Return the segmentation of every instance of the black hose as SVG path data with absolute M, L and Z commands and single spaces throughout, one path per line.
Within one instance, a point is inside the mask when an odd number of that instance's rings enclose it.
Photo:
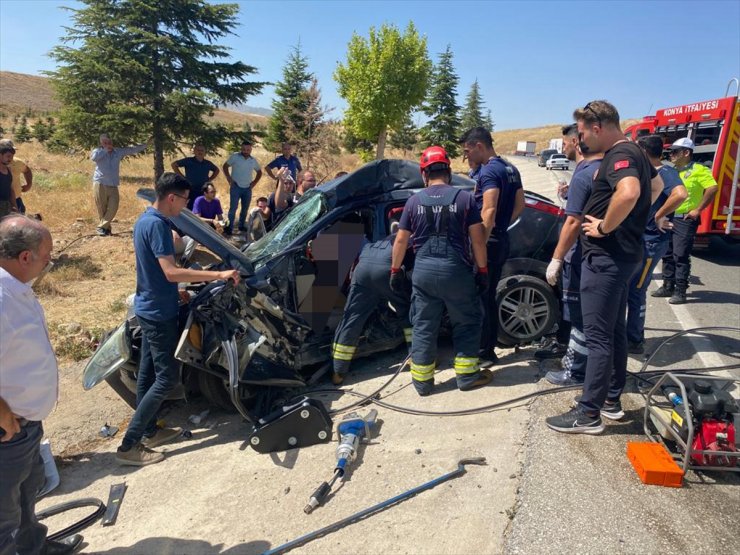
M 47 540 L 57 541 L 76 533 L 86 528 L 92 524 L 106 512 L 106 505 L 100 500 L 96 498 L 84 498 L 54 505 L 36 514 L 36 517 L 39 521 L 44 519 L 70 510 L 88 506 L 97 507 L 95 511 L 89 515 L 56 533 L 47 536 Z

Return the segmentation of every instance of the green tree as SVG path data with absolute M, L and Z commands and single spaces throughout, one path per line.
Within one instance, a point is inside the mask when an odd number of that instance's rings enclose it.
M 461 115 L 460 134 L 461 134 L 474 127 L 482 126 L 487 128 L 490 132 L 491 128 L 488 124 L 490 124 L 490 110 L 488 119 L 483 115 L 484 103 L 480 93 L 478 81 L 477 78 L 472 85 L 465 102 Z
M 336 150 L 334 143 L 337 142 L 333 126 L 325 122 L 326 116 L 332 109 L 322 105 L 321 93 L 317 80 L 313 77 L 308 88 L 300 92 L 298 96 L 290 106 L 290 111 L 285 113 L 284 117 L 286 141 L 298 146 L 303 162 L 303 166 L 307 169 L 311 168 L 322 150 Z
M 282 143 L 288 141 L 306 138 L 307 130 L 302 127 L 301 116 L 307 108 L 308 102 L 306 94 L 313 78 L 313 74 L 308 71 L 308 60 L 301 52 L 300 41 L 292 50 L 283 69 L 283 78 L 275 87 L 275 97 L 272 102 L 273 113 L 269 121 L 265 145 L 269 149 L 275 152 L 279 151 Z M 289 138 L 287 128 L 292 128 L 294 136 Z
M 248 96 L 259 92 L 265 83 L 245 81 L 245 77 L 255 72 L 255 68 L 242 62 L 227 63 L 230 49 L 217 44 L 218 40 L 231 34 L 237 23 L 238 4 L 209 4 L 202 0 L 83 0 L 84 8 L 71 10 L 74 24 L 67 29 L 61 44 L 53 49 L 52 56 L 59 64 L 58 70 L 50 73 L 62 106 L 59 116 L 59 126 L 69 141 L 82 148 L 97 145 L 100 132 L 107 132 L 117 144 L 129 144 L 152 138 L 155 180 L 164 172 L 164 154 L 175 152 L 178 142 L 192 143 L 196 140 L 221 144 L 228 138 L 229 130 L 226 126 L 208 120 L 217 105 L 244 102 Z
M 32 134 L 27 124 L 27 118 L 24 114 L 20 119 L 19 125 L 16 129 L 14 134 L 15 142 L 19 143 L 23 143 L 28 142 L 32 139 Z
M 394 25 L 383 24 L 378 30 L 371 26 L 368 38 L 361 37 L 355 33 L 349 43 L 346 63 L 340 63 L 333 75 L 339 86 L 339 94 L 348 104 L 344 120 L 344 126 L 358 138 L 373 141 L 377 144 L 376 159 L 383 158 L 388 128 L 398 127 L 409 112 L 423 101 L 432 65 L 428 55 L 426 38 L 420 36 L 411 21 L 402 34 Z
M 429 145 L 439 145 L 444 147 L 451 158 L 458 156 L 460 148 L 458 144 L 460 123 L 459 112 L 460 108 L 456 101 L 458 78 L 452 62 L 453 55 L 449 44 L 445 51 L 440 54 L 439 62 L 434 68 L 429 89 L 423 110 L 429 118 L 428 123 L 422 128 L 421 133 L 422 140 Z
M 409 113 L 399 126 L 395 129 L 391 130 L 389 142 L 390 146 L 403 151 L 403 156 L 406 157 L 408 151 L 412 151 L 417 145 L 419 137 L 419 131 L 413 121 L 411 113 Z
M 32 136 L 38 141 L 43 144 L 50 138 L 51 134 L 49 128 L 43 119 L 39 119 L 34 123 L 32 130 Z
M 493 129 L 495 125 L 492 119 L 491 109 L 488 109 L 486 115 L 483 120 L 483 126 L 487 129 L 491 131 L 493 131 Z

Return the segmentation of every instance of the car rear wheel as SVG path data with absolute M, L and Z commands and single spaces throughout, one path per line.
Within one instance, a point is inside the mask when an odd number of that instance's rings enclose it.
M 511 346 L 529 343 L 537 340 L 553 328 L 558 319 L 559 307 L 557 298 L 552 288 L 544 281 L 533 276 L 523 275 L 514 275 L 501 279 L 497 288 L 497 309 L 499 324 L 498 340 L 502 345 Z
M 233 404 L 225 380 L 207 372 L 200 371 L 198 374 L 198 386 L 201 392 L 210 403 L 229 413 L 234 413 L 238 411 Z

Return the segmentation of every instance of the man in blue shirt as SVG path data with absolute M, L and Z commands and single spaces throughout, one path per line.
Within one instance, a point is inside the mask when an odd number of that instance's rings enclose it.
M 100 134 L 100 146 L 92 151 L 90 158 L 96 165 L 93 177 L 93 187 L 94 199 L 100 220 L 96 230 L 99 236 L 111 235 L 111 223 L 117 212 L 119 204 L 120 164 L 123 157 L 143 152 L 151 144 L 151 140 L 146 143 L 130 147 L 115 148 L 112 141 L 107 134 Z
M 571 324 L 570 335 L 567 350 L 562 360 L 563 369 L 559 371 L 548 371 L 545 377 L 550 383 L 563 386 L 578 385 L 584 383 L 588 351 L 583 325 L 580 290 L 582 251 L 579 239 L 586 204 L 591 194 L 593 180 L 600 167 L 602 157 L 602 153 L 583 155 L 578 145 L 578 131 L 576 123 L 563 127 L 563 138 L 564 152 L 569 160 L 576 161 L 577 165 L 568 188 L 568 196 L 565 209 L 566 219 L 560 232 L 559 239 L 546 272 L 546 279 L 550 285 L 556 286 L 561 269 L 563 276 L 562 285 L 563 319 Z
M 296 182 L 298 173 L 303 169 L 299 159 L 294 155 L 292 153 L 292 147 L 290 143 L 284 142 L 282 145 L 282 154 L 276 158 L 266 166 L 266 170 L 269 176 L 275 180 L 279 177 L 273 173 L 273 169 L 278 169 L 285 167 L 289 169 L 293 181 Z
M 438 332 L 443 310 L 446 309 L 451 323 L 455 356 L 454 364 L 458 388 L 464 391 L 485 385 L 491 381 L 491 371 L 480 369 L 477 353 L 480 341 L 481 306 L 478 297 L 488 284 L 485 249 L 485 236 L 480 214 L 470 193 L 451 186 L 450 160 L 442 146 L 434 146 L 426 149 L 422 155 L 420 165 L 426 188 L 408 199 L 404 207 L 392 253 L 390 287 L 393 292 L 403 292 L 405 279 L 401 269 L 411 235 L 413 248 L 416 257 L 412 281 L 412 326 L 411 371 L 412 381 L 418 394 L 424 396 L 431 394 L 434 387 Z M 471 246 L 476 270 L 474 274 L 470 252 Z
M 207 182 L 212 182 L 219 175 L 220 171 L 216 165 L 209 160 L 205 159 L 206 151 L 204 145 L 196 144 L 193 148 L 193 156 L 174 161 L 171 165 L 172 170 L 177 174 L 183 176 L 180 168 L 184 168 L 185 172 L 184 176 L 190 182 L 191 188 L 187 208 L 193 210 L 195 199 L 200 196 L 203 192 L 204 187 Z
M 179 382 L 179 364 L 174 355 L 178 339 L 178 313 L 180 300 L 187 302 L 187 295 L 179 295 L 177 283 L 211 281 L 219 279 L 239 281 L 240 277 L 236 270 L 220 271 L 195 270 L 177 267 L 174 256 L 175 252 L 169 218 L 178 215 L 187 203 L 190 185 L 184 177 L 171 173 L 164 173 L 156 183 L 156 201 L 139 218 L 134 227 L 134 247 L 136 259 L 137 286 L 134 301 L 134 310 L 142 332 L 141 351 L 137 382 L 137 407 L 115 458 L 122 465 L 142 466 L 162 461 L 165 455 L 151 449 L 177 437 L 181 431 L 173 428 L 156 429 L 157 412 L 167 395 Z
M 633 276 L 628 293 L 627 328 L 628 352 L 641 355 L 644 351 L 644 327 L 646 312 L 646 294 L 656 265 L 668 250 L 671 236 L 669 231 L 672 226 L 673 213 L 688 197 L 688 193 L 677 171 L 672 167 L 663 165 L 661 159 L 663 148 L 662 136 L 650 135 L 639 138 L 637 143 L 647 155 L 651 163 L 657 170 L 663 181 L 663 188 L 658 197 L 651 206 L 644 235 L 642 267 Z
M 471 175 L 476 182 L 474 194 L 476 205 L 482 217 L 487 243 L 488 271 L 489 282 L 486 296 L 483 297 L 484 314 L 480 356 L 484 359 L 497 363 L 497 356 L 494 349 L 497 343 L 498 329 L 498 318 L 496 306 L 496 288 L 509 252 L 508 226 L 518 218 L 525 206 L 523 188 L 519 171 L 510 163 L 498 156 L 494 148 L 490 131 L 482 127 L 475 127 L 466 132 L 461 140 L 464 154 L 469 160 L 470 166 L 480 165 Z

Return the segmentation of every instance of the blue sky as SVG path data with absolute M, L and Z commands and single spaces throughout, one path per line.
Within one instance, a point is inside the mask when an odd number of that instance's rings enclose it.
M 573 108 L 598 97 L 613 101 L 624 118 L 654 113 L 658 108 L 721 97 L 731 77 L 740 77 L 740 1 L 645 1 L 623 2 L 589 1 L 571 2 L 415 1 L 379 2 L 339 1 L 241 2 L 239 36 L 228 39 L 234 57 L 258 68 L 254 80 L 277 82 L 291 47 L 299 41 L 322 90 L 324 103 L 336 108 L 331 116 L 339 117 L 345 104 L 338 95 L 332 75 L 337 63 L 343 60 L 353 31 L 366 37 L 369 27 L 392 22 L 403 29 L 411 19 L 428 40 L 428 48 L 433 60 L 450 44 L 460 82 L 458 91 L 460 104 L 476 77 L 498 130 L 569 122 Z M 70 17 L 59 6 L 80 6 L 77 2 L 61 0 L 0 0 L 0 69 L 32 74 L 55 68 L 47 53 L 59 40 Z M 250 98 L 247 104 L 269 108 L 274 88 L 266 87 L 261 95 Z

